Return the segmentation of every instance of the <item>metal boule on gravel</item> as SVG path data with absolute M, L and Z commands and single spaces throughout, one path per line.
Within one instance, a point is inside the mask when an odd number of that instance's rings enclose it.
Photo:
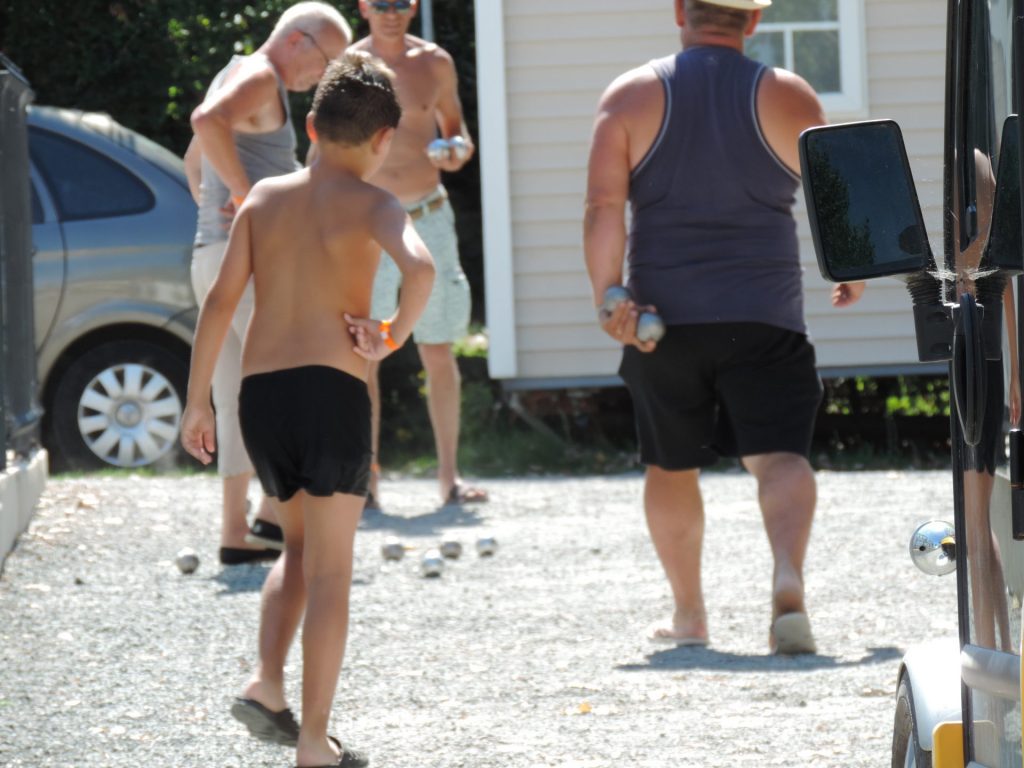
M 665 330 L 665 325 L 659 315 L 651 312 L 642 312 L 638 319 L 636 331 L 636 336 L 641 342 L 652 341 L 657 342 L 664 336 Z
M 439 549 L 435 548 L 430 548 L 425 551 L 421 563 L 421 570 L 424 577 L 432 578 L 441 576 L 444 566 L 444 560 Z
M 381 547 L 381 552 L 384 559 L 390 561 L 397 561 L 403 559 L 405 552 L 405 547 L 397 537 L 389 536 L 384 541 Z
M 442 541 L 439 548 L 439 550 L 442 556 L 449 559 L 456 559 L 461 556 L 463 549 L 462 545 L 459 541 L 452 539 Z
M 427 149 L 427 155 L 432 161 L 439 162 L 443 162 L 450 159 L 452 152 L 452 147 L 448 140 L 438 138 L 429 143 Z
M 192 548 L 186 547 L 180 550 L 176 555 L 175 562 L 181 573 L 186 575 L 194 573 L 197 569 L 199 565 L 199 558 L 196 552 Z
M 495 538 L 491 537 L 482 537 L 477 540 L 476 545 L 476 549 L 479 556 L 484 557 L 493 556 L 496 552 L 498 544 Z

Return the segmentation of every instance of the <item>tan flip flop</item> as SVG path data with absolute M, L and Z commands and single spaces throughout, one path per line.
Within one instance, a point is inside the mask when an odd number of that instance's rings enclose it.
M 777 616 L 772 625 L 772 634 L 770 647 L 773 654 L 793 655 L 798 654 L 814 654 L 817 650 L 807 614 L 803 612 L 792 612 Z
M 705 637 L 689 636 L 677 636 L 672 634 L 668 626 L 660 623 L 656 623 L 649 626 L 646 631 L 646 637 L 652 643 L 683 647 L 685 646 L 696 647 L 707 647 L 710 641 Z

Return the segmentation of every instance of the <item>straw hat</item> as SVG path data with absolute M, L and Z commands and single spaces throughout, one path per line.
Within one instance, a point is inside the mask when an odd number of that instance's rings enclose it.
M 744 10 L 757 10 L 766 8 L 771 5 L 772 0 L 700 0 L 708 4 Z

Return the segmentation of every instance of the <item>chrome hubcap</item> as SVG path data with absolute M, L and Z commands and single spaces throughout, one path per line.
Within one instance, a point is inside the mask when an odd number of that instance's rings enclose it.
M 177 440 L 183 408 L 180 398 L 170 381 L 158 371 L 146 365 L 130 363 L 113 366 L 99 373 L 85 388 L 78 404 L 77 414 L 79 431 L 85 443 L 94 454 L 108 464 L 119 467 L 138 467 L 150 465 L 168 452 Z

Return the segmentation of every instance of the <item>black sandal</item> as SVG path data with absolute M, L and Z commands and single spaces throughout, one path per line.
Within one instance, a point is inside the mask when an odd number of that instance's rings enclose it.
M 312 768 L 364 768 L 369 765 L 369 758 L 365 753 L 342 746 L 341 742 L 336 738 L 328 735 L 328 739 L 336 745 L 339 751 L 339 757 L 337 762 L 328 765 L 309 767 Z
M 232 704 L 230 712 L 233 717 L 247 727 L 252 736 L 263 741 L 286 746 L 296 746 L 299 733 L 299 725 L 289 707 L 277 713 L 272 711 L 254 699 L 237 697 Z
M 221 547 L 219 550 L 219 559 L 221 564 L 230 566 L 277 559 L 276 558 L 281 554 L 280 550 L 267 548 L 263 549 L 233 548 L 235 547 Z

